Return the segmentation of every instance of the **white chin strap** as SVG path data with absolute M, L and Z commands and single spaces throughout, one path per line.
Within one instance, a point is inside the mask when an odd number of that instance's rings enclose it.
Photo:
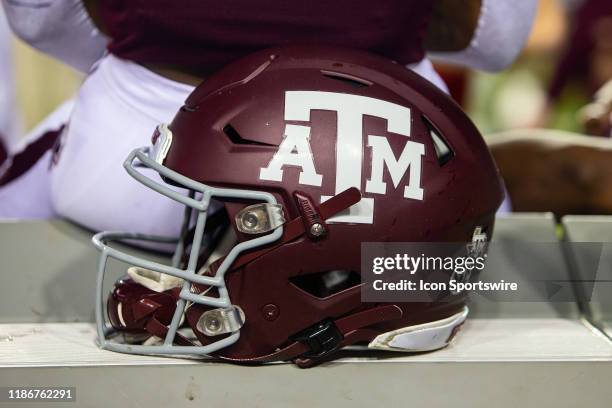
M 183 285 L 184 281 L 183 279 L 144 268 L 136 267 L 129 267 L 127 273 L 134 281 L 151 290 L 160 293 Z M 236 245 L 237 241 L 233 228 L 228 228 L 220 242 L 204 264 L 197 273 L 204 274 L 214 262 L 227 255 L 232 248 Z
M 127 273 L 134 281 L 151 290 L 160 293 L 177 287 L 181 287 L 183 283 L 183 279 L 147 269 L 138 267 L 129 267 Z
M 162 345 L 163 343 L 163 339 L 159 337 L 155 336 L 151 336 L 143 342 L 143 345 L 151 346 L 155 346 Z
M 367 348 L 391 351 L 414 352 L 419 352 L 430 351 L 442 348 L 448 345 L 454 336 L 459 327 L 463 324 L 468 314 L 468 307 L 464 307 L 462 311 L 445 319 L 414 326 L 409 326 L 382 334 L 376 337 L 368 346 Z

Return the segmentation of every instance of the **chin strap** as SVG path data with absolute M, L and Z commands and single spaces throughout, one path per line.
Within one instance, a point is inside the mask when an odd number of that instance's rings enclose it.
M 145 331 L 150 335 L 164 339 L 168 331 L 167 325 L 163 322 L 168 322 L 174 313 L 176 301 L 178 300 L 178 290 L 168 291 L 162 293 L 154 293 L 153 296 L 149 295 L 138 300 L 132 307 L 132 315 L 134 320 L 142 324 L 141 329 Z M 195 344 L 179 333 L 176 333 L 174 340 L 175 343 L 182 346 L 194 346 Z
M 403 313 L 397 305 L 382 305 L 373 308 L 357 312 L 335 320 L 326 320 L 315 325 L 292 337 L 292 343 L 267 355 L 251 358 L 234 358 L 219 356 L 221 360 L 239 363 L 263 363 L 279 361 L 292 361 L 301 368 L 311 367 L 321 362 L 332 353 L 343 347 L 363 341 L 369 341 L 379 333 L 366 328 L 371 325 L 401 318 Z
M 370 309 L 359 311 L 335 320 L 329 319 L 312 326 L 291 338 L 289 344 L 267 355 L 249 358 L 234 358 L 222 356 L 214 356 L 218 359 L 229 362 L 245 364 L 257 364 L 282 361 L 292 361 L 301 368 L 311 367 L 323 361 L 336 351 L 346 346 L 365 341 L 370 341 L 378 335 L 378 331 L 367 329 L 367 327 L 380 323 L 401 318 L 403 314 L 402 310 L 396 305 L 381 305 Z M 158 315 L 163 305 L 150 300 L 146 300 L 147 305 L 142 305 L 143 312 L 149 317 L 144 328 L 149 335 L 164 339 L 168 331 L 167 327 L 161 320 Z M 177 332 L 173 343 L 182 346 L 198 346 L 194 342 Z
M 290 337 L 288 344 L 269 354 L 250 358 L 236 358 L 221 356 L 215 356 L 221 360 L 237 363 L 248 364 L 257 364 L 280 361 L 292 361 L 300 367 L 304 368 L 313 366 L 323 361 L 336 351 L 346 346 L 365 341 L 370 342 L 379 335 L 379 331 L 368 329 L 372 325 L 398 319 L 403 315 L 402 309 L 392 304 L 387 304 L 356 312 L 337 319 L 327 319 L 312 326 L 295 335 Z M 135 320 L 142 322 L 142 329 L 150 335 L 161 339 L 165 338 L 168 332 L 168 328 L 166 323 L 174 311 L 164 299 L 168 297 L 178 301 L 178 290 L 158 294 L 154 297 L 144 297 L 134 304 L 132 308 L 132 315 Z M 172 342 L 181 346 L 195 346 L 199 345 L 177 332 Z
M 168 327 L 164 324 L 153 314 L 146 324 L 145 329 L 151 335 L 165 340 L 166 335 L 168 331 Z M 195 346 L 197 345 L 181 334 L 177 332 L 174 338 L 174 343 L 180 346 Z

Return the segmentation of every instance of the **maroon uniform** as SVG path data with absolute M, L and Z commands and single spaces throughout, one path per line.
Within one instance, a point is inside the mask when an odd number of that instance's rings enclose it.
M 109 49 L 114 55 L 140 63 L 188 66 L 199 72 L 206 73 L 216 71 L 230 62 L 259 49 L 290 43 L 309 43 L 344 46 L 373 52 L 404 64 L 416 62 L 424 57 L 422 42 L 432 8 L 433 1 L 395 0 L 381 0 L 374 3 L 362 0 L 302 1 L 261 0 L 255 1 L 233 0 L 186 0 L 175 2 L 160 0 L 99 0 L 99 11 L 102 22 L 112 38 Z

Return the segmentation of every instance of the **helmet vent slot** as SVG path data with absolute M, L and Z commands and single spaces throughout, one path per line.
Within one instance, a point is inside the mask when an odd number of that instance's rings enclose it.
M 180 110 L 184 112 L 193 112 L 197 111 L 198 107 L 197 105 L 195 106 L 193 106 L 185 104 L 186 105 L 181 106 Z
M 454 157 L 454 153 L 447 141 L 443 137 L 441 132 L 424 116 L 422 116 L 423 121 L 427 128 L 432 139 L 434 147 L 440 168 L 447 163 Z
M 361 281 L 360 275 L 354 271 L 346 270 L 332 270 L 330 271 L 320 272 L 297 276 L 290 278 L 290 282 L 297 287 L 307 293 L 318 298 L 325 298 L 336 294 L 347 289 L 360 285 Z
M 227 124 L 223 129 L 224 133 L 233 144 L 240 145 L 249 145 L 254 146 L 252 145 L 263 146 L 275 146 L 275 145 L 263 142 L 248 139 L 243 137 L 231 124 Z
M 352 85 L 352 86 L 361 88 L 371 86 L 373 83 L 364 79 L 352 75 L 331 71 L 321 70 L 321 72 L 325 77 Z

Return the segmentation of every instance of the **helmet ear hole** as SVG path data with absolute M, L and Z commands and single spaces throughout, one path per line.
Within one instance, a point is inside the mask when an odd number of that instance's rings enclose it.
M 301 290 L 317 298 L 326 298 L 361 284 L 361 276 L 357 273 L 351 270 L 329 270 L 331 271 L 320 272 L 297 276 L 290 278 L 290 282 Z

